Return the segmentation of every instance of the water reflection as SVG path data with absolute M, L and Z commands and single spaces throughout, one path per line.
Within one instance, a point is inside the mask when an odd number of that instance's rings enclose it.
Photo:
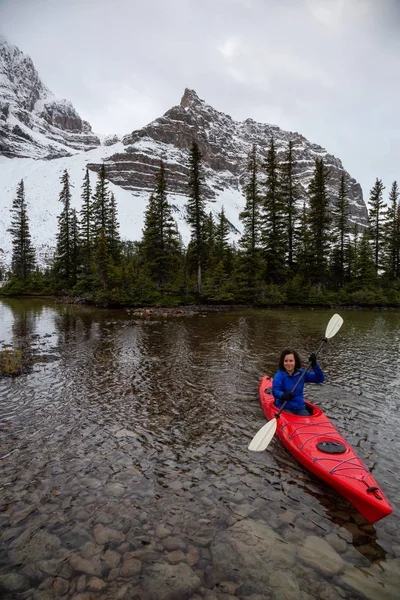
M 147 600 L 149 581 L 155 577 L 151 564 L 189 565 L 197 574 L 205 591 L 218 586 L 215 537 L 248 520 L 265 523 L 292 548 L 299 548 L 312 536 L 327 540 L 341 557 L 346 569 L 399 559 L 396 540 L 400 531 L 394 515 L 371 528 L 361 521 L 358 513 L 322 482 L 314 480 L 275 439 L 266 453 L 250 454 L 246 446 L 253 435 L 265 422 L 257 398 L 259 380 L 265 372 L 274 374 L 281 348 L 290 344 L 306 359 L 318 345 L 332 311 L 260 311 L 252 310 L 145 321 L 131 319 L 124 311 L 107 311 L 43 302 L 41 306 L 22 302 L 1 303 L 0 340 L 27 340 L 53 359 L 35 366 L 33 373 L 14 381 L 0 380 L 1 408 L 1 489 L 0 544 L 4 558 L 0 574 L 21 571 L 21 592 L 28 598 L 30 589 L 50 591 L 61 585 L 66 598 L 79 593 L 101 593 L 91 588 L 100 585 L 106 598 L 116 598 L 127 583 L 125 573 L 130 573 L 128 593 Z M 325 347 L 320 361 L 329 378 L 326 386 L 309 386 L 309 398 L 321 406 L 369 465 L 396 510 L 400 492 L 396 474 L 399 460 L 397 383 L 393 377 L 393 352 L 400 338 L 400 320 L 397 313 L 347 312 L 341 333 Z M 332 578 L 312 568 L 310 573 L 298 572 L 299 581 L 323 581 L 328 590 Z M 35 539 L 51 549 L 48 558 L 39 557 Z M 338 575 L 336 580 L 343 593 L 348 589 Z

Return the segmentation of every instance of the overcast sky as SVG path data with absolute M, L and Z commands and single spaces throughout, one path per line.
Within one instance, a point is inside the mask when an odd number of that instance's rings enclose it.
M 82 117 L 90 122 L 95 132 L 124 134 L 145 125 L 179 103 L 186 86 L 193 89 L 209 104 L 239 121 L 250 117 L 259 122 L 275 124 L 286 130 L 297 131 L 341 159 L 345 168 L 362 184 L 365 202 L 377 176 L 386 185 L 385 200 L 394 179 L 400 182 L 400 0 L 0 0 L 0 29 L 6 39 L 31 57 L 44 84 L 59 97 L 69 99 Z

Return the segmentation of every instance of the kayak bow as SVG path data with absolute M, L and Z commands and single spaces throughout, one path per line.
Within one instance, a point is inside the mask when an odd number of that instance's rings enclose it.
M 371 523 L 375 522 L 392 513 L 392 509 L 383 494 L 372 475 L 357 454 L 329 420 L 320 408 L 306 401 L 306 406 L 312 414 L 304 417 L 291 414 L 283 411 L 277 420 L 277 434 L 285 446 L 298 461 L 306 468 L 335 489 L 343 496 Z M 264 375 L 259 388 L 261 405 L 268 420 L 273 419 L 279 410 L 275 405 L 272 393 L 272 378 Z

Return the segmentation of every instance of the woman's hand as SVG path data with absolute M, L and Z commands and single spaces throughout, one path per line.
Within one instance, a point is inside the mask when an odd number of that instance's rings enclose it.
M 286 402 L 288 402 L 292 400 L 294 396 L 295 395 L 291 392 L 285 392 L 281 397 L 281 401 Z

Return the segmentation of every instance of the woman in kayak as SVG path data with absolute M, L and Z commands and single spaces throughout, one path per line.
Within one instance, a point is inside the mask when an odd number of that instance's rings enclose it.
M 276 406 L 280 408 L 284 402 L 288 402 L 285 406 L 284 411 L 300 416 L 309 416 L 309 412 L 307 411 L 303 395 L 304 383 L 323 383 L 325 379 L 325 375 L 317 362 L 315 353 L 311 354 L 309 358 L 313 371 L 307 371 L 303 379 L 292 394 L 292 391 L 304 370 L 301 367 L 301 361 L 298 353 L 290 348 L 286 348 L 280 356 L 279 367 L 277 372 L 273 379 L 272 393 L 275 399 Z

